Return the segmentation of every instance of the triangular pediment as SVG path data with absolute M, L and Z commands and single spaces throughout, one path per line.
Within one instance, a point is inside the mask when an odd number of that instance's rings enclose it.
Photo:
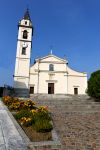
M 60 63 L 67 63 L 67 60 L 61 58 L 54 55 L 48 55 L 46 56 L 35 60 L 38 61 L 42 62 L 46 62 L 49 63 L 47 62 Z

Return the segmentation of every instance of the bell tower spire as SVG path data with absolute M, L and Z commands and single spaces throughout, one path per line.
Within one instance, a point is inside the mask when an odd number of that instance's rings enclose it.
M 19 28 L 18 33 L 17 46 L 16 59 L 15 66 L 14 81 L 14 85 L 15 91 L 17 95 L 18 96 L 27 97 L 29 94 L 29 80 L 30 64 L 31 54 L 32 44 L 33 28 L 32 22 L 30 17 L 29 10 L 30 9 L 27 9 L 23 17 L 24 18 L 20 20 L 18 26 L 18 30 Z
M 24 15 L 23 19 L 28 20 L 32 21 L 31 20 L 30 15 L 29 13 L 29 10 L 28 7 Z

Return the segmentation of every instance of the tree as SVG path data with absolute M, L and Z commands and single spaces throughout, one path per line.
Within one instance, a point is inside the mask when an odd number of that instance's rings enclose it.
M 88 90 L 87 91 L 88 95 L 97 99 L 100 101 L 100 70 L 93 72 L 91 75 L 90 79 L 88 81 Z

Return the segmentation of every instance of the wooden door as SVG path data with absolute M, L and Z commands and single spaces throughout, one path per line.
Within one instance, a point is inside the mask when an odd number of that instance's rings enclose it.
M 78 95 L 78 88 L 74 88 L 74 95 Z
M 54 94 L 54 83 L 48 83 L 48 94 Z
M 30 94 L 34 94 L 34 87 L 30 87 Z

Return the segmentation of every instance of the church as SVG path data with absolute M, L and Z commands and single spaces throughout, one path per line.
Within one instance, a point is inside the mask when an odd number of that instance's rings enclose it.
M 84 72 L 79 72 L 74 70 L 69 67 L 67 59 L 63 59 L 56 56 L 52 54 L 52 52 L 48 55 L 41 58 L 35 59 L 35 61 L 32 65 L 30 64 L 31 60 L 32 40 L 32 38 L 34 30 L 28 8 L 25 13 L 23 18 L 19 21 L 18 28 L 17 50 L 16 53 L 15 69 L 14 76 L 14 86 L 15 92 L 18 96 L 27 97 L 33 94 L 70 94 L 74 95 L 86 94 L 87 84 L 87 74 Z

